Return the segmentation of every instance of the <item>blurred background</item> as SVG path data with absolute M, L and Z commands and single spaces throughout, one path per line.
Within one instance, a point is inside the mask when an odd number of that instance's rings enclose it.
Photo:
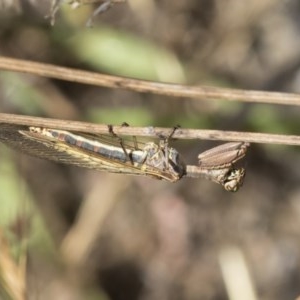
M 168 299 L 234 300 L 239 299 L 256 300 L 296 299 L 300 294 L 300 159 L 298 147 L 252 145 L 245 160 L 247 175 L 244 185 L 236 194 L 229 193 L 214 183 L 203 180 L 184 179 L 175 184 L 142 178 L 102 173 L 48 162 L 21 155 L 0 144 L 0 233 L 4 236 L 0 246 L 0 299 L 22 299 L 13 296 L 5 278 L 8 272 L 16 284 L 20 279 L 6 263 L 13 258 L 17 266 L 27 250 L 27 295 L 29 299 L 140 299 L 145 300 Z M 229 0 L 189 0 L 181 1 L 129 0 L 123 4 L 116 4 L 105 13 L 95 17 L 92 29 L 84 26 L 98 4 L 83 5 L 75 10 L 66 2 L 61 3 L 53 28 L 45 17 L 50 11 L 50 0 L 0 0 L 0 55 L 117 75 L 167 82 L 274 91 L 300 92 L 300 1 L 256 0 L 251 1 Z M 196 101 L 89 86 L 12 72 L 0 72 L 0 112 L 114 124 L 128 123 L 135 126 L 157 126 L 213 129 L 288 134 L 299 134 L 299 107 L 216 101 Z M 196 154 L 220 143 L 196 140 L 171 142 L 190 163 L 196 163 Z

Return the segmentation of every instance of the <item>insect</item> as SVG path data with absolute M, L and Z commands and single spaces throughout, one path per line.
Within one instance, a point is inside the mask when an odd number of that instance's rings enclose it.
M 242 186 L 244 179 L 246 173 L 244 168 L 240 168 L 238 169 L 234 167 L 234 163 L 244 157 L 250 144 L 246 142 L 232 142 L 230 143 L 226 143 L 208 150 L 198 155 L 199 166 L 186 166 L 186 172 L 188 177 L 198 177 L 201 173 L 205 178 L 223 185 L 225 190 L 235 192 Z
M 242 186 L 245 175 L 244 168 L 236 169 L 233 164 L 245 156 L 249 144 L 244 142 L 236 142 L 224 144 L 201 153 L 198 157 L 199 165 L 186 165 L 180 153 L 175 149 L 168 146 L 168 139 L 163 140 L 158 144 L 152 142 L 133 144 L 116 141 L 115 138 L 101 135 L 81 133 L 67 131 L 41 127 L 18 125 L 6 123 L 0 123 L 0 141 L 11 147 L 33 156 L 61 163 L 69 164 L 87 168 L 116 173 L 135 175 L 141 175 L 173 182 L 177 181 L 184 177 L 205 178 L 220 184 L 228 191 L 236 191 Z
M 137 175 L 144 175 L 173 182 L 178 180 L 184 175 L 184 165 L 178 152 L 172 148 L 168 148 L 167 155 L 162 148 L 157 144 L 151 142 L 142 144 L 142 147 L 136 148 L 127 144 L 122 147 L 120 145 L 116 146 L 117 141 L 112 138 L 94 135 L 80 134 L 72 133 L 68 131 L 59 130 L 37 127 L 32 127 L 8 124 L 0 124 L 0 141 L 16 149 L 33 156 L 67 164 L 76 165 L 82 167 L 117 173 Z

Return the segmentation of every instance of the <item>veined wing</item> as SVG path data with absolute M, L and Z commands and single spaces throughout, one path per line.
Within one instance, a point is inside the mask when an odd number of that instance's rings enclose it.
M 124 160 L 109 158 L 103 154 L 80 147 L 75 144 L 69 144 L 53 137 L 44 135 L 37 132 L 31 131 L 29 127 L 25 126 L 2 123 L 0 125 L 0 140 L 4 143 L 11 147 L 33 156 L 61 163 L 75 165 L 81 167 L 116 173 L 135 175 L 141 175 L 153 177 L 157 179 L 164 179 L 173 182 L 178 180 L 179 176 L 167 169 L 166 170 L 154 167 L 153 165 L 142 164 L 135 164 L 128 160 Z M 136 151 L 143 152 L 140 149 Z
M 243 184 L 246 172 L 244 168 L 240 168 L 238 169 L 234 168 L 234 163 L 244 157 L 250 144 L 245 142 L 233 142 L 229 143 L 226 143 L 208 150 L 198 155 L 199 162 L 199 166 L 186 166 L 186 177 L 192 177 L 197 178 L 202 177 L 220 184 L 224 187 L 225 190 L 233 192 L 237 191 Z
M 231 166 L 237 161 L 244 157 L 250 144 L 246 142 L 229 142 L 231 143 L 226 143 L 208 150 L 198 155 L 199 167 L 203 168 L 216 169 L 226 168 Z

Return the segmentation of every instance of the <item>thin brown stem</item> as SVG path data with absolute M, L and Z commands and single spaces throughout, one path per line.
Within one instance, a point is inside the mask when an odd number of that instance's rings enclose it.
M 295 105 L 300 106 L 300 95 L 296 94 L 275 92 L 266 92 L 251 90 L 247 90 L 223 88 L 208 86 L 189 86 L 177 84 L 163 83 L 127 78 L 118 76 L 112 76 L 91 72 L 56 66 L 52 65 L 4 57 L 0 57 L 0 69 L 4 70 L 22 72 L 58 79 L 92 85 L 101 86 L 112 88 L 121 88 L 138 92 L 159 94 L 174 97 L 181 97 L 202 100 L 208 100 L 212 99 L 232 101 L 288 105 Z
M 188 129 L 178 128 L 174 133 L 173 138 L 178 139 L 196 139 L 211 140 L 234 141 L 241 141 L 253 143 L 283 144 L 288 145 L 300 145 L 300 136 L 294 135 L 285 135 L 262 133 L 244 132 L 228 131 L 216 130 Z M 26 116 L 21 115 L 5 114 L 0 113 L 0 132 L 2 124 L 3 123 L 39 127 L 53 128 L 57 129 L 98 134 L 109 134 L 109 126 L 104 124 L 97 124 L 84 122 L 63 120 Z M 125 136 L 142 136 L 146 137 L 159 138 L 159 136 L 168 136 L 170 132 L 170 128 L 150 127 L 135 127 L 113 126 L 113 130 L 115 134 Z

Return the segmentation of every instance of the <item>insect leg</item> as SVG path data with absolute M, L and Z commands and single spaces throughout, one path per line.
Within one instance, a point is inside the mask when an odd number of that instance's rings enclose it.
M 127 151 L 124 145 L 123 139 L 119 136 L 113 131 L 113 125 L 109 124 L 108 127 L 109 132 L 113 137 L 117 138 L 119 142 L 121 147 L 125 154 L 127 158 L 131 163 L 132 165 L 134 164 L 132 156 Z M 123 124 L 127 124 L 123 126 L 127 126 L 129 124 L 125 123 L 124 123 L 122 124 L 122 126 L 124 125 Z

